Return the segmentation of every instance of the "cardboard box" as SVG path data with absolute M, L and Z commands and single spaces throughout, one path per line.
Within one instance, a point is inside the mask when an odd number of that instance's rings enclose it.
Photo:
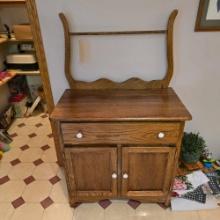
M 19 40 L 33 40 L 33 36 L 31 30 L 31 26 L 27 24 L 23 24 L 21 25 L 13 25 L 13 29 L 15 36 L 16 39 Z

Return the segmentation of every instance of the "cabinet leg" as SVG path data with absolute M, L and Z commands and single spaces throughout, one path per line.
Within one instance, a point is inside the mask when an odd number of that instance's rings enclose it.
M 170 193 L 167 197 L 167 198 L 164 204 L 166 206 L 164 207 L 169 207 L 171 203 L 171 196 Z
M 76 208 L 83 203 L 77 202 L 74 203 L 72 203 L 69 205 L 73 208 Z
M 82 202 L 77 201 L 77 199 L 73 197 L 71 198 L 69 198 L 69 203 L 72 208 L 76 208 L 83 203 L 80 203 Z
M 63 162 L 59 160 L 58 159 L 57 163 L 59 166 L 60 167 L 64 167 L 63 164 Z

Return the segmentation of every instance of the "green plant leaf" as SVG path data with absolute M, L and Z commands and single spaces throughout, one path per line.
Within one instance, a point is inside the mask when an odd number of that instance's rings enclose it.
M 202 153 L 206 147 L 205 140 L 198 134 L 200 133 L 194 133 L 190 132 L 192 133 L 184 133 L 184 135 L 182 141 L 182 146 L 181 151 L 183 152 L 192 153 L 196 153 L 200 152 Z

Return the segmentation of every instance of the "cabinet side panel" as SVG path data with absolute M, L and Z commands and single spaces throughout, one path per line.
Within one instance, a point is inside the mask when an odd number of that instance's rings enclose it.
M 60 129 L 60 125 L 59 121 L 56 121 L 52 120 L 50 121 L 53 135 L 55 144 L 56 152 L 58 163 L 61 166 L 63 166 L 63 144 L 62 135 Z
M 177 173 L 178 164 L 181 150 L 181 145 L 184 131 L 185 123 L 186 122 L 181 122 L 180 125 L 179 136 L 176 146 L 176 150 L 174 158 L 174 164 L 173 162 L 172 172 L 169 185 L 170 185 L 169 196 L 168 194 L 167 198 L 165 202 L 165 205 L 169 205 L 170 204 L 172 188 L 173 188 L 174 180 Z

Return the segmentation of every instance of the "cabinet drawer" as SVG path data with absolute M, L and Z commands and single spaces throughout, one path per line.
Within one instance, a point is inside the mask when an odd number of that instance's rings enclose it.
M 127 123 L 121 122 L 123 123 L 62 123 L 61 128 L 64 144 L 105 144 L 142 144 L 160 144 L 173 145 L 177 143 L 179 137 L 181 125 L 180 123 L 161 123 L 157 122 L 141 123 Z

